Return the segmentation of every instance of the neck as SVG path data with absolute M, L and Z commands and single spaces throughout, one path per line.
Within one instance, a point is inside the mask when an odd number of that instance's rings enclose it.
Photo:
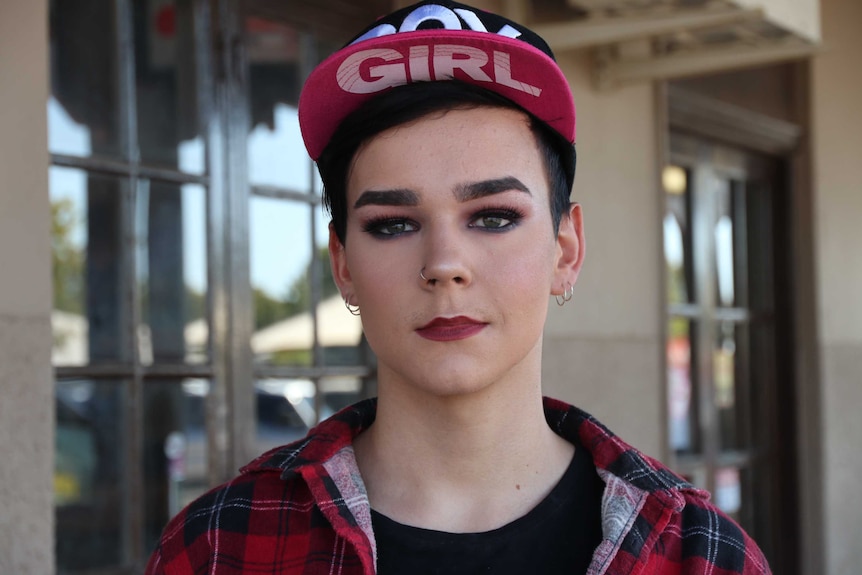
M 380 373 L 380 391 L 376 423 L 354 441 L 354 448 L 373 508 L 395 520 L 410 525 L 451 532 L 473 532 L 494 529 L 522 516 L 540 502 L 557 483 L 570 462 L 574 448 L 549 428 L 544 417 L 539 372 L 526 379 L 514 378 L 509 382 L 497 382 L 473 393 L 441 396 L 425 393 L 412 386 L 394 384 L 384 367 Z

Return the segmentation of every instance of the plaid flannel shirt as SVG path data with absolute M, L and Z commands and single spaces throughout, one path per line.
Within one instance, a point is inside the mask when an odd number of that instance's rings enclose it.
M 146 570 L 147 575 L 312 574 L 374 575 L 376 553 L 369 502 L 352 450 L 352 438 L 374 422 L 377 403 L 371 399 L 346 409 L 318 425 L 304 439 L 266 453 L 241 470 L 240 476 L 200 497 L 177 515 L 167 526 Z M 560 401 L 545 399 L 545 413 L 550 426 L 563 437 L 588 449 L 606 486 L 602 504 L 603 540 L 594 553 L 588 575 L 680 574 L 750 575 L 771 573 L 759 548 L 740 527 L 708 501 L 708 494 L 691 486 L 659 463 L 627 445 L 589 415 Z

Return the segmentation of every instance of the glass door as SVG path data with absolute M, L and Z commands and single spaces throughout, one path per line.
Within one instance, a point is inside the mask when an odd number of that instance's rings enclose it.
M 665 195 L 664 238 L 667 296 L 667 358 L 668 436 L 676 470 L 699 487 L 709 490 L 718 506 L 734 518 L 757 540 L 773 563 L 780 561 L 794 535 L 793 456 L 785 446 L 793 445 L 792 387 L 786 361 L 780 361 L 787 349 L 790 313 L 783 312 L 783 292 L 788 291 L 786 255 L 789 249 L 781 167 L 779 160 L 671 133 L 671 163 L 662 172 Z

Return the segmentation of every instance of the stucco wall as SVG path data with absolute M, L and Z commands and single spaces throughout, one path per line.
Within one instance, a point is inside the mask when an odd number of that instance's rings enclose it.
M 47 185 L 47 138 L 45 107 L 48 77 L 47 2 L 40 0 L 6 0 L 0 4 L 0 462 L 0 573 L 45 575 L 53 572 L 53 391 L 50 358 L 51 343 L 50 318 L 51 296 L 49 226 L 50 215 Z
M 817 230 L 816 243 L 818 270 L 818 313 L 820 321 L 823 414 L 824 505 L 827 571 L 831 575 L 848 575 L 858 573 L 862 560 L 862 496 L 857 481 L 862 473 L 862 417 L 858 416 L 862 403 L 862 225 L 862 107 L 862 68 L 860 64 L 862 41 L 858 28 L 862 20 L 862 3 L 843 0 L 822 0 L 822 15 L 825 49 L 814 61 L 812 79 L 815 205 Z
M 561 308 L 552 302 L 545 336 L 544 393 L 572 402 L 593 414 L 626 440 L 651 455 L 661 457 L 664 448 L 663 375 L 661 329 L 663 302 L 661 295 L 661 202 L 657 190 L 658 151 L 654 89 L 648 84 L 599 93 L 593 87 L 588 56 L 581 54 L 560 54 L 559 61 L 571 83 L 577 107 L 577 138 L 578 164 L 573 198 L 583 205 L 586 237 L 586 261 L 572 301 Z

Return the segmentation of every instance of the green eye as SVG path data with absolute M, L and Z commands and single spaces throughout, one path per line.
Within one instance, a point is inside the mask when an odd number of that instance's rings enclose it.
M 489 210 L 477 214 L 470 225 L 473 227 L 489 231 L 497 231 L 502 232 L 514 227 L 522 218 L 521 214 L 512 210 Z
M 385 235 L 396 235 L 415 230 L 413 225 L 407 222 L 401 221 L 399 222 L 395 222 L 383 225 L 378 228 L 378 232 Z
M 511 221 L 506 218 L 499 216 L 485 216 L 477 219 L 477 226 L 486 228 L 495 229 L 502 228 L 511 223 Z
M 389 219 L 377 220 L 369 222 L 364 226 L 365 231 L 375 236 L 382 237 L 390 237 L 412 232 L 417 230 L 419 226 L 408 220 L 391 218 Z

